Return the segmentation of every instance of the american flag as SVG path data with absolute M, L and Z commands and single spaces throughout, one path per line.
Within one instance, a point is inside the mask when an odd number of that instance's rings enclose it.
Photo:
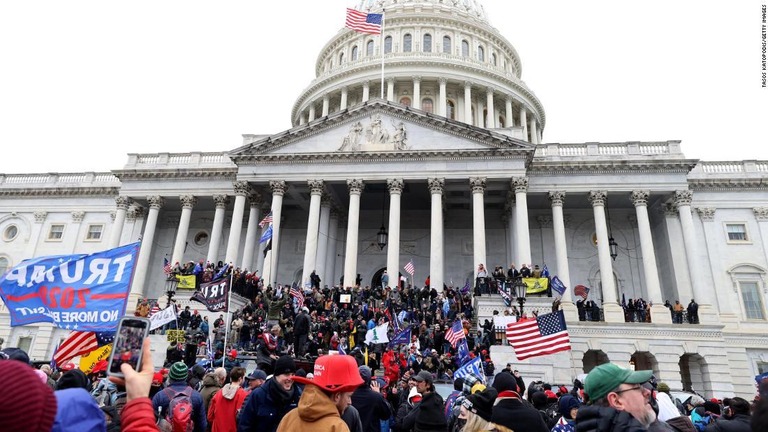
M 347 7 L 346 20 L 345 26 L 355 31 L 367 34 L 380 34 L 383 20 L 383 14 L 369 14 Z
M 263 229 L 264 227 L 272 224 L 273 222 L 273 215 L 271 211 L 261 220 L 263 221 L 259 222 L 258 226 Z
M 410 260 L 404 267 L 405 271 L 411 275 L 412 278 L 415 272 L 415 268 L 412 260 Z
M 450 342 L 452 347 L 456 348 L 456 343 L 462 339 L 465 339 L 465 335 L 461 320 L 456 320 L 450 329 L 448 329 L 445 334 L 445 339 Z
M 114 342 L 115 332 L 109 332 L 100 333 L 92 332 L 82 332 L 74 331 L 60 344 L 53 356 L 53 361 L 56 365 L 60 365 L 79 355 L 84 355 L 94 350 L 99 347 Z
M 161 311 L 161 310 L 157 301 L 154 301 L 150 310 L 149 313 L 148 317 L 150 318 L 156 313 Z
M 294 284 L 291 288 L 289 292 L 290 295 L 296 299 L 297 307 L 301 309 L 304 305 L 304 295 L 302 291 Z
M 564 317 L 563 310 L 552 313 L 540 315 L 535 319 L 529 319 L 507 324 L 506 336 L 508 340 L 513 347 L 518 360 L 523 360 L 532 357 L 552 354 L 563 351 L 571 350 L 571 345 Z
M 586 287 L 583 285 L 576 285 L 574 288 L 574 294 L 578 296 L 580 296 L 585 300 L 587 299 L 590 289 Z
M 168 259 L 166 258 L 164 258 L 164 263 L 163 270 L 166 275 L 170 275 L 172 272 L 172 268 L 170 263 Z

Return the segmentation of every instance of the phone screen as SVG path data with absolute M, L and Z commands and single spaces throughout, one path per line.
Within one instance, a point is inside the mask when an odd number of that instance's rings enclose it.
M 109 374 L 122 376 L 121 367 L 122 363 L 129 363 L 135 370 L 139 370 L 141 362 L 142 346 L 144 339 L 148 336 L 149 320 L 138 318 L 123 318 L 118 328 L 111 355 L 109 369 Z

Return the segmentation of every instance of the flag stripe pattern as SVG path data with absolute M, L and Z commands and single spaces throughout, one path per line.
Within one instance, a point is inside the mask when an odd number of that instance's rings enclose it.
M 581 297 L 585 300 L 587 299 L 588 295 L 590 289 L 586 287 L 583 285 L 576 285 L 574 288 L 574 294 Z
M 558 352 L 570 350 L 571 346 L 563 312 L 563 310 L 552 313 L 540 315 L 535 319 L 528 319 L 508 324 L 506 333 L 508 340 L 514 349 L 518 360 L 524 360 L 531 357 L 553 354 Z
M 382 14 L 369 14 L 351 8 L 347 8 L 346 21 L 345 26 L 358 32 L 369 34 L 380 34 L 381 32 L 382 21 L 383 17 Z
M 290 288 L 289 294 L 296 299 L 297 305 L 298 308 L 302 308 L 304 305 L 304 300 L 305 300 L 303 292 L 296 286 L 295 285 Z
M 56 365 L 60 365 L 79 355 L 88 353 L 99 347 L 96 332 L 82 332 L 74 331 L 63 341 L 54 355 L 53 359 Z
M 413 278 L 413 276 L 415 272 L 415 268 L 412 260 L 411 259 L 404 267 L 405 271 L 411 275 Z
M 452 347 L 456 349 L 456 345 L 460 340 L 465 338 L 465 333 L 461 321 L 457 319 L 454 323 L 451 328 L 446 331 L 445 338 L 448 342 L 450 342 Z
M 261 220 L 263 221 L 259 222 L 258 226 L 263 229 L 264 227 L 272 224 L 273 220 L 273 215 L 271 211 Z

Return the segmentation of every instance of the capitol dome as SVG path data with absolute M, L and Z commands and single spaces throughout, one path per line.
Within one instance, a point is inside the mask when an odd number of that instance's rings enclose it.
M 339 31 L 320 51 L 315 66 L 315 79 L 301 93 L 294 104 L 292 112 L 292 126 L 302 125 L 377 97 L 417 109 L 476 126 L 499 130 L 506 134 L 539 145 L 546 118 L 542 104 L 522 80 L 522 64 L 518 54 L 510 42 L 489 23 L 486 12 L 477 0 L 362 0 L 355 9 L 370 13 L 385 13 L 383 36 L 359 33 L 346 28 Z M 384 83 L 382 87 L 382 50 Z

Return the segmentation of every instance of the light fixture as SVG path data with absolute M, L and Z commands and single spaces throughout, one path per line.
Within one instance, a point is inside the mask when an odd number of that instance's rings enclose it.
M 386 194 L 385 192 L 382 207 L 382 224 L 377 234 L 377 243 L 381 251 L 386 247 L 388 238 L 388 234 L 384 223 L 386 214 Z
M 172 274 L 168 276 L 165 282 L 165 289 L 167 297 L 167 306 L 169 306 L 176 292 L 179 281 L 176 276 L 177 275 Z
M 610 216 L 610 211 L 606 205 L 607 218 L 609 234 L 608 245 L 609 245 L 610 255 L 613 261 L 615 261 L 618 255 L 618 245 L 613 236 L 612 235 L 612 230 Z
M 523 312 L 525 301 L 526 303 L 527 286 L 522 280 L 522 278 L 518 278 L 514 285 L 516 295 L 516 299 L 520 307 L 520 316 L 523 316 Z

